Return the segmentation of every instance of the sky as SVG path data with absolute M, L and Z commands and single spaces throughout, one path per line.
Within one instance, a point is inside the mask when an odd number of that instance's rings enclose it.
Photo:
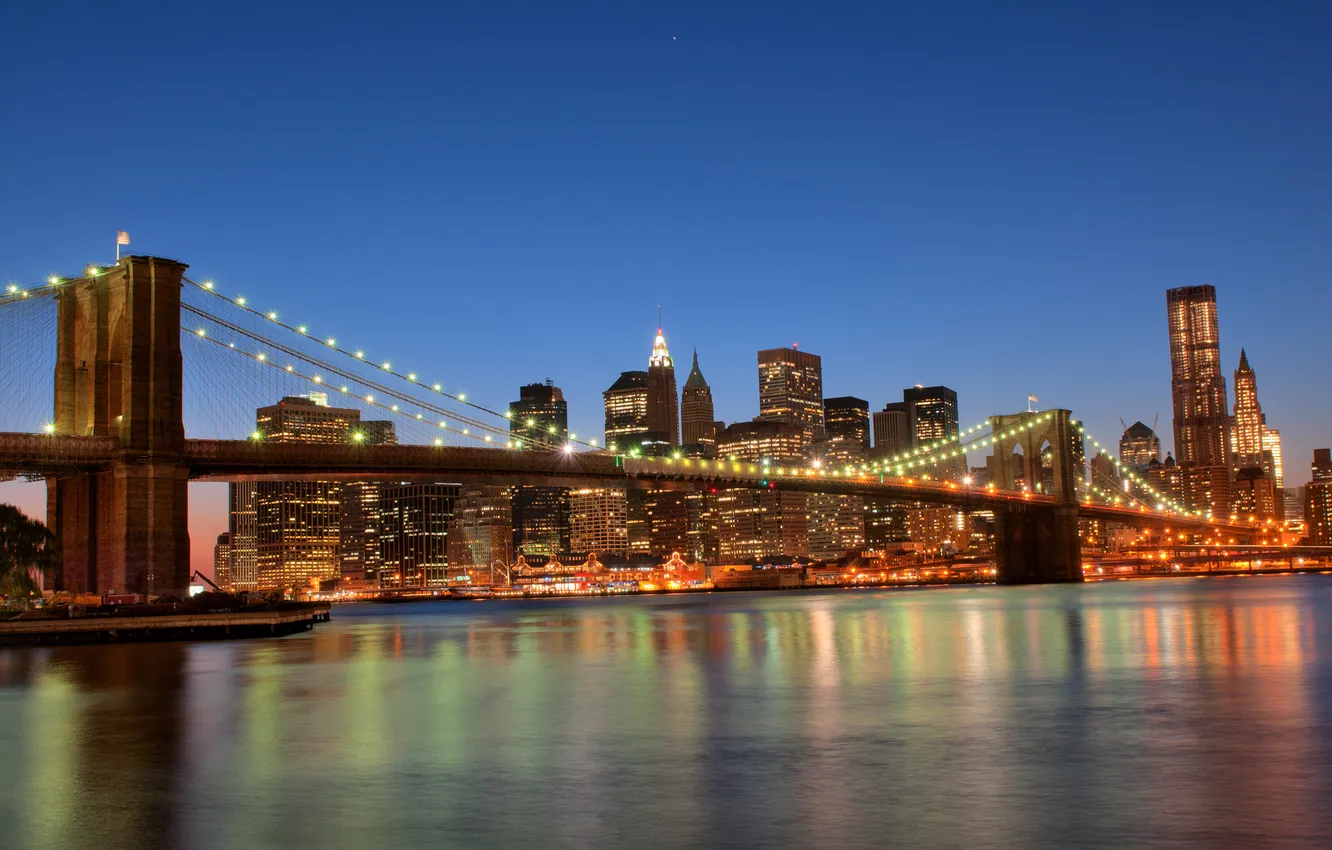
M 516 398 L 518 385 L 550 378 L 566 391 L 574 430 L 601 432 L 601 392 L 624 370 L 646 368 L 659 308 L 682 384 L 694 346 L 723 420 L 749 419 L 757 413 L 756 349 L 796 344 L 823 357 L 825 396 L 859 395 L 878 408 L 915 383 L 955 388 L 964 424 L 1025 408 L 1027 393 L 1072 412 L 1113 443 L 1124 420 L 1153 422 L 1170 449 L 1170 390 L 1164 290 L 1203 282 L 1218 287 L 1222 356 L 1229 373 L 1246 347 L 1269 424 L 1282 430 L 1287 483 L 1306 481 L 1313 448 L 1332 443 L 1327 333 L 1332 287 L 1332 3 L 1276 3 L 910 3 L 436 4 L 279 7 L 285 4 L 12 4 L 0 14 L 0 278 L 25 284 L 112 259 L 117 228 L 131 232 L 133 252 L 180 258 L 194 275 L 443 382 L 497 408 Z M 225 524 L 220 485 L 196 485 L 191 528 L 198 565 Z M 32 501 L 33 486 L 0 485 L 0 497 Z

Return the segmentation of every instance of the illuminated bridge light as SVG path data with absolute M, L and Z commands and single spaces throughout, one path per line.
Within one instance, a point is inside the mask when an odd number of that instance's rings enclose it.
M 270 311 L 267 315 L 270 320 L 276 321 L 278 317 L 278 313 L 275 311 Z
M 303 335 L 307 334 L 307 326 L 302 325 L 297 328 L 299 333 Z
M 408 380 L 414 382 L 418 379 L 416 373 L 408 373 Z
M 246 301 L 245 297 L 241 296 L 236 299 L 235 303 L 240 306 L 246 306 Z
M 214 288 L 214 283 L 211 281 L 205 281 L 202 286 L 207 290 L 212 291 Z M 52 285 L 55 285 L 56 279 L 52 277 Z

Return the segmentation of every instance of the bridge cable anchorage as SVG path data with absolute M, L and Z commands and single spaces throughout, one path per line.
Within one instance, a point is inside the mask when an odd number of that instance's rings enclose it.
M 248 305 L 243 298 L 232 298 L 217 291 L 216 286 L 210 281 L 199 283 L 189 278 L 183 279 L 200 292 L 216 297 L 222 301 L 255 317 L 269 322 L 303 338 L 320 342 L 309 333 L 308 327 L 303 325 L 293 326 L 281 320 L 277 312 L 264 313 Z M 464 393 L 451 393 L 444 390 L 441 384 L 428 384 L 418 378 L 415 373 L 404 373 L 391 368 L 391 361 L 387 361 L 376 367 L 379 371 L 413 385 L 423 391 L 446 397 L 464 406 L 501 419 L 507 423 L 512 420 L 510 415 L 467 400 Z M 361 351 L 354 352 L 338 345 L 335 338 L 331 337 L 319 344 L 354 361 L 374 367 L 373 362 L 367 360 Z M 579 440 L 574 432 L 566 430 L 562 436 L 569 445 L 578 445 L 594 450 L 600 449 L 595 440 Z
M 286 375 L 315 387 L 326 389 L 329 387 L 314 375 L 298 370 L 291 364 L 284 365 L 275 358 L 266 357 L 263 352 L 252 352 L 233 347 L 222 340 L 196 331 L 191 334 L 224 350 L 258 364 L 271 367 L 270 371 Z M 450 413 L 453 423 L 474 425 L 480 430 L 490 432 L 473 434 L 469 428 L 448 428 L 442 423 L 438 426 L 441 430 L 467 437 L 475 441 L 493 444 L 496 433 L 507 438 L 507 434 L 503 434 L 485 423 L 473 423 Z M 386 403 L 369 394 L 365 397 L 348 395 L 358 404 L 385 411 L 393 416 L 414 422 L 425 422 L 422 415 L 402 410 L 399 405 Z M 304 362 L 304 357 L 293 357 Z

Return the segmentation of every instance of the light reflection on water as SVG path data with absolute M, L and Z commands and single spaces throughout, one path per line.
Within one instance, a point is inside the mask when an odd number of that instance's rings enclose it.
M 1332 846 L 1332 580 L 1310 576 L 1141 582 L 1069 587 L 725 594 L 596 600 L 343 607 L 313 634 L 268 641 L 0 651 L 0 846 L 19 848 L 257 847 L 770 846 L 1121 847 Z

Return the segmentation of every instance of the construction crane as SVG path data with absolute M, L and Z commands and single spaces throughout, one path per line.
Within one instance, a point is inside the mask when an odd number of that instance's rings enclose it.
M 190 582 L 193 582 L 196 578 L 201 580 L 211 587 L 215 591 L 222 593 L 226 592 L 211 579 L 196 569 L 190 577 Z

